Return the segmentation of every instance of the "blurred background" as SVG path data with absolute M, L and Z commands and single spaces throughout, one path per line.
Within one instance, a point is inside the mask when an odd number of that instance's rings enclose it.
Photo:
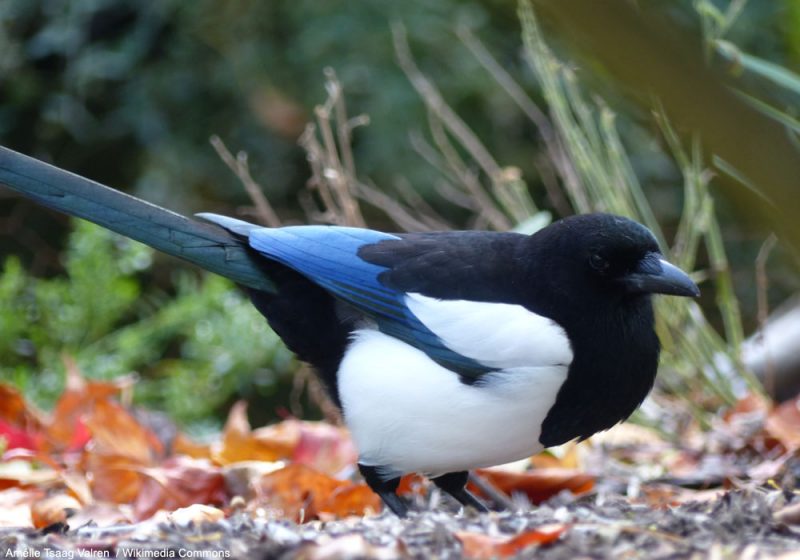
M 520 4 L 504 1 L 260 1 L 4 0 L 0 5 L 0 144 L 182 213 L 204 211 L 266 219 L 219 151 L 247 152 L 247 170 L 283 223 L 362 221 L 378 230 L 468 228 L 533 230 L 565 214 L 595 210 L 629 214 L 656 229 L 677 262 L 694 271 L 705 293 L 699 304 L 663 310 L 659 331 L 668 353 L 662 391 L 702 397 L 710 409 L 732 402 L 746 390 L 796 392 L 797 381 L 781 357 L 746 359 L 748 339 L 797 291 L 799 141 L 800 1 L 690 0 L 636 4 L 621 1 L 543 0 Z M 215 427 L 233 401 L 247 397 L 256 423 L 287 414 L 320 415 L 305 385 L 308 378 L 234 286 L 98 229 L 45 210 L 7 190 L 0 190 L 0 374 L 45 406 L 63 390 L 65 368 L 76 366 L 88 377 L 136 376 L 134 399 L 198 431 Z

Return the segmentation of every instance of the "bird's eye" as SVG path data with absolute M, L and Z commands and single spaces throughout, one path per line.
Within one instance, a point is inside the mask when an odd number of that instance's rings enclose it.
M 589 259 L 589 263 L 592 268 L 601 273 L 607 272 L 610 266 L 609 261 L 604 258 L 604 257 L 597 253 L 592 253 Z

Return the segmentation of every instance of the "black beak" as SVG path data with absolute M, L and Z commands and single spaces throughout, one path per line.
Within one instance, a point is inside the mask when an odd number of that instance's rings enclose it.
M 622 278 L 622 282 L 630 293 L 645 293 L 662 294 L 679 296 L 696 297 L 700 295 L 700 290 L 685 272 L 664 260 L 661 254 L 656 252 L 651 252 L 644 257 L 633 271 Z

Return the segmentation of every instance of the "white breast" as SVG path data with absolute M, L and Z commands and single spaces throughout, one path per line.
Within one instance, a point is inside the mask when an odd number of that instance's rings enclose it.
M 357 330 L 339 369 L 338 384 L 346 422 L 354 437 L 362 464 L 385 467 L 393 474 L 419 472 L 430 476 L 505 463 L 529 456 L 543 448 L 538 441 L 542 422 L 555 401 L 558 391 L 565 380 L 572 355 L 566 335 L 557 325 L 518 306 L 465 302 L 440 301 L 415 295 L 409 297 L 409 305 L 417 316 L 452 349 L 501 371 L 486 374 L 477 385 L 465 385 L 457 375 L 434 362 L 423 352 L 399 340 L 372 329 Z M 444 304 L 438 313 L 431 310 L 437 304 Z

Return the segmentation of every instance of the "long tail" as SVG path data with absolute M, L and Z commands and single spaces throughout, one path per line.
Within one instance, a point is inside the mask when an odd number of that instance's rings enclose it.
M 0 183 L 43 205 L 71 215 L 85 219 L 228 278 L 239 284 L 262 291 L 275 292 L 274 285 L 256 257 L 240 239 L 219 227 L 199 222 L 6 148 L 0 146 Z

